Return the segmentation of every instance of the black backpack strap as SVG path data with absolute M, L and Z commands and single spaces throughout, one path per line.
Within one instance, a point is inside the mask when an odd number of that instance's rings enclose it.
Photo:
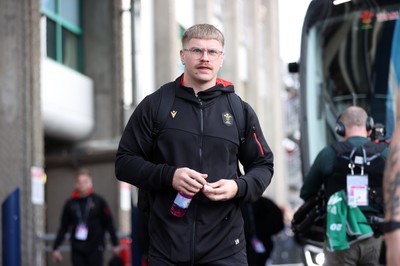
M 160 93 L 160 97 L 157 111 L 156 116 L 153 123 L 153 128 L 152 132 L 153 140 L 156 139 L 160 131 L 164 126 L 166 122 L 169 113 L 173 104 L 175 97 L 175 87 L 173 82 L 164 85 L 159 88 Z M 143 189 L 139 189 L 138 194 L 138 201 L 137 205 L 139 209 L 145 213 L 150 213 L 153 203 L 153 196 L 151 192 L 147 190 Z M 153 146 L 153 152 L 155 148 L 155 140 Z
M 172 83 L 168 83 L 160 87 L 160 99 L 157 112 L 156 117 L 153 124 L 153 138 L 157 137 L 159 132 L 164 126 L 166 122 L 167 117 L 173 104 L 175 97 L 175 87 Z
M 245 140 L 245 118 L 244 113 L 242 100 L 241 99 L 237 94 L 233 93 L 227 93 L 227 97 L 235 119 L 239 133 L 240 141 L 241 145 Z

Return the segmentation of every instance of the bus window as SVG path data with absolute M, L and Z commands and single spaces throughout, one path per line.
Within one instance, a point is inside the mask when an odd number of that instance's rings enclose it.
M 390 138 L 394 127 L 395 103 L 400 74 L 400 24 L 399 15 L 400 3 L 393 5 L 382 6 L 374 8 L 352 4 L 333 7 L 329 11 L 330 17 L 317 18 L 309 28 L 303 30 L 303 34 L 300 69 L 301 117 L 301 145 L 303 165 L 303 172 L 307 171 L 309 166 L 323 147 L 338 137 L 334 131 L 337 118 L 346 107 L 353 105 L 363 106 L 376 122 L 382 124 L 386 127 L 386 137 Z M 313 13 L 309 6 L 308 15 Z

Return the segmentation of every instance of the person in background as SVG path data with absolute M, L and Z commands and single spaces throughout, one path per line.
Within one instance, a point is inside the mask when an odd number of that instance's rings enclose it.
M 324 252 L 325 256 L 325 265 L 380 265 L 379 261 L 382 243 L 381 231 L 374 232 L 375 224 L 370 224 L 370 219 L 383 215 L 383 208 L 382 183 L 386 157 L 388 152 L 388 145 L 384 143 L 377 143 L 370 141 L 368 137 L 373 128 L 373 121 L 362 107 L 350 106 L 340 115 L 337 121 L 336 131 L 343 139 L 325 147 L 320 151 L 305 178 L 300 191 L 300 197 L 305 201 L 316 195 L 323 186 L 327 203 L 326 212 L 326 228 Z M 361 197 L 351 197 L 355 193 Z M 346 229 L 352 229 L 351 233 Z
M 246 239 L 248 264 L 250 266 L 265 266 L 272 253 L 274 246 L 273 236 L 277 234 L 285 228 L 284 219 L 284 215 L 282 210 L 276 205 L 274 201 L 266 197 L 260 197 L 256 202 L 252 203 L 243 204 L 242 209 Z
M 242 214 L 240 208 L 241 203 L 257 200 L 269 186 L 273 173 L 273 155 L 264 137 L 256 113 L 244 100 L 241 105 L 246 123 L 244 138 L 245 142 L 240 141 L 236 118 L 229 103 L 229 94 L 235 94 L 233 83 L 216 77 L 224 62 L 224 38 L 222 33 L 211 24 L 197 24 L 187 29 L 182 37 L 182 48 L 180 56 L 185 72 L 174 81 L 166 84 L 167 88 L 172 88 L 175 94 L 173 105 L 164 126 L 155 138 L 153 134 L 153 125 L 160 101 L 160 89 L 148 96 L 137 106 L 123 132 L 116 155 L 116 179 L 132 184 L 142 190 L 148 191 L 151 196 L 148 227 L 149 235 L 148 264 L 152 266 L 165 265 L 230 265 L 240 266 L 247 265 L 246 246 Z M 171 208 L 178 193 L 185 195 L 186 204 L 191 197 L 190 205 L 182 204 L 182 208 L 187 208 L 186 214 L 182 218 L 171 214 Z M 238 160 L 243 166 L 245 174 L 238 176 Z
M 70 199 L 67 200 L 63 208 L 60 225 L 53 247 L 52 257 L 54 261 L 62 261 L 63 258 L 59 248 L 63 241 L 66 233 L 70 232 L 71 258 L 72 266 L 103 266 L 103 255 L 105 248 L 105 233 L 108 232 L 113 246 L 113 254 L 118 256 L 120 249 L 110 210 L 105 200 L 99 195 L 94 192 L 91 175 L 87 169 L 79 169 L 77 175 L 75 183 L 75 188 Z
M 391 140 L 391 146 L 384 174 L 384 180 L 383 185 L 384 189 L 385 209 L 384 236 L 386 251 L 386 262 L 388 266 L 396 266 L 400 265 L 400 190 L 400 93 L 397 93 L 396 105 L 397 111 L 395 128 Z

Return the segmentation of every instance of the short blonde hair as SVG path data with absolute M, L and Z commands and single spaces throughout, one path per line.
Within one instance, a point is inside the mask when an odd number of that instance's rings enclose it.
M 192 39 L 194 38 L 211 40 L 212 39 L 216 40 L 221 43 L 222 47 L 224 47 L 224 37 L 222 33 L 222 32 L 212 25 L 208 24 L 196 24 L 187 29 L 184 33 L 181 40 L 182 42 L 182 47 Z

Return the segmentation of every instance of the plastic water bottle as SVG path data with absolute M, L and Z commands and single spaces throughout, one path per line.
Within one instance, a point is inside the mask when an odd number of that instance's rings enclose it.
M 189 206 L 192 199 L 192 196 L 187 195 L 183 193 L 179 192 L 176 197 L 170 209 L 171 214 L 172 214 L 177 217 L 183 217 L 186 213 L 187 209 Z

